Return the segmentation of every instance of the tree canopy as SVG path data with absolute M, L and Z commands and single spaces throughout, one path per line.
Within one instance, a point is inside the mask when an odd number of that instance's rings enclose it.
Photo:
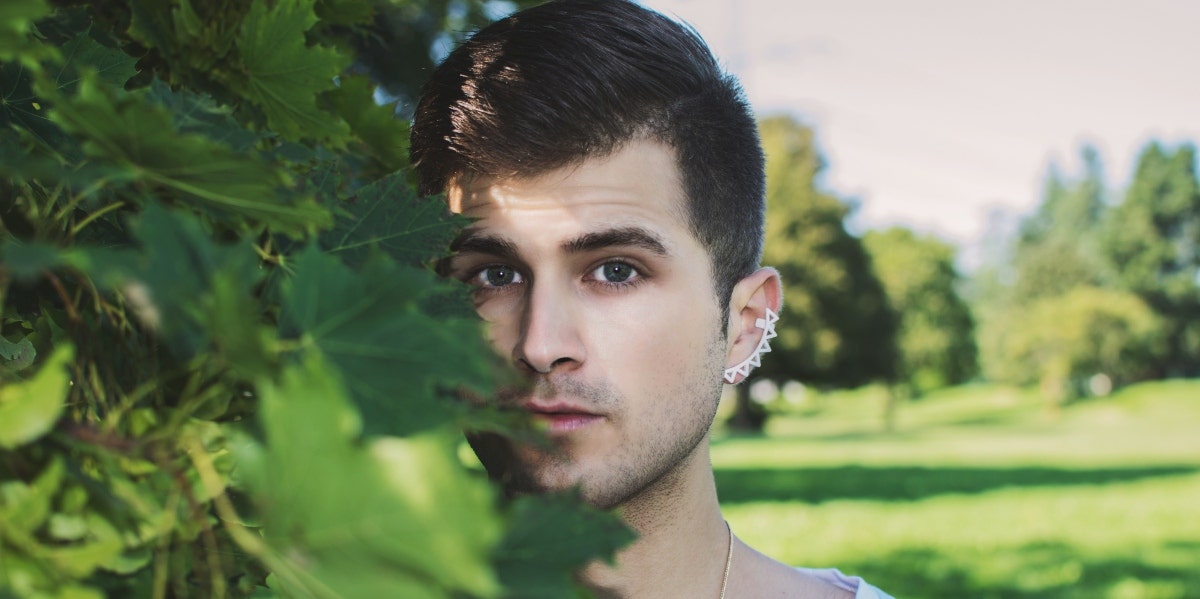
M 969 307 L 959 294 L 961 280 L 955 265 L 955 248 L 930 236 L 921 236 L 905 228 L 894 227 L 886 230 L 867 232 L 863 240 L 892 307 L 900 316 L 898 335 L 899 362 L 897 379 L 916 395 L 943 387 L 963 383 L 976 375 L 978 368 L 973 317 Z
M 980 337 L 989 376 L 1020 383 L 1039 382 L 1048 398 L 1060 400 L 1091 393 L 1085 382 L 1098 375 L 1117 385 L 1164 376 L 1189 376 L 1200 372 L 1200 333 L 1195 320 L 1200 311 L 1200 188 L 1197 180 L 1194 148 L 1186 144 L 1172 150 L 1151 142 L 1141 154 L 1130 185 L 1121 198 L 1106 189 L 1098 155 L 1091 147 L 1082 149 L 1083 174 L 1071 181 L 1052 168 L 1038 209 L 1023 221 L 1009 256 L 1000 256 L 999 261 L 1011 260 L 1011 267 L 1000 263 L 982 277 L 992 277 L 991 297 L 978 298 L 984 322 Z
M 1139 296 L 1167 321 L 1167 352 L 1163 364 L 1164 374 L 1178 376 L 1200 376 L 1200 181 L 1197 177 L 1195 147 L 1187 144 L 1171 149 L 1152 142 L 1139 156 L 1133 180 L 1122 202 L 1112 210 L 1105 231 L 1104 248 L 1116 274 L 1117 284 Z
M 784 305 L 771 358 L 765 362 L 758 376 L 781 380 L 796 380 L 812 385 L 855 386 L 876 380 L 889 379 L 895 374 L 897 316 L 888 303 L 886 294 L 860 239 L 847 232 L 844 222 L 851 209 L 846 202 L 819 187 L 818 179 L 823 163 L 814 142 L 814 131 L 789 117 L 773 117 L 761 120 L 760 127 L 767 164 L 767 224 L 763 263 L 778 268 L 784 284 Z

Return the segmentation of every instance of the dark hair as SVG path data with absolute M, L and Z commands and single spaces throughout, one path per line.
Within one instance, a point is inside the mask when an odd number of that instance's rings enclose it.
M 514 14 L 477 32 L 439 65 L 424 89 L 413 120 L 410 151 L 423 195 L 442 193 L 455 176 L 531 176 L 615 152 L 628 142 L 643 136 L 663 142 L 674 149 L 685 192 L 690 230 L 710 254 L 718 301 L 727 305 L 733 284 L 756 269 L 761 257 L 765 194 L 764 161 L 754 118 L 735 78 L 724 73 L 696 31 L 626 0 L 557 0 Z

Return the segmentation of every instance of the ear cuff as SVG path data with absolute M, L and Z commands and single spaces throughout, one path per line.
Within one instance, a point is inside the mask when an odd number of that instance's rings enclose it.
M 739 374 L 746 378 L 753 368 L 761 365 L 762 355 L 771 351 L 769 340 L 776 337 L 775 323 L 779 320 L 779 316 L 768 307 L 765 312 L 765 318 L 758 318 L 755 323 L 757 327 L 763 330 L 763 335 L 754 351 L 747 359 L 735 366 L 728 368 L 724 371 L 724 380 L 732 385 Z

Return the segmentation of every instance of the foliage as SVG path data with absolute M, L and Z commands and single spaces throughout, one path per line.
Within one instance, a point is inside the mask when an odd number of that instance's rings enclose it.
M 357 70 L 368 73 L 386 95 L 399 100 L 398 113 L 405 118 L 411 115 L 418 92 L 437 63 L 468 32 L 475 30 L 501 14 L 539 4 L 541 0 L 411 0 L 404 2 L 389 0 L 368 0 L 375 18 L 368 24 L 350 32 L 350 41 L 358 51 Z M 365 5 L 359 1 L 325 0 L 317 4 L 318 15 L 328 21 L 354 23 L 355 8 Z
M 1101 373 L 1115 384 L 1200 372 L 1200 330 L 1196 324 L 1200 309 L 1200 184 L 1197 180 L 1194 148 L 1185 145 L 1172 152 L 1153 142 L 1144 149 L 1132 182 L 1120 203 L 1110 203 L 1096 151 L 1083 149 L 1084 174 L 1070 182 L 1052 168 L 1039 209 L 1023 221 L 1012 251 L 978 278 L 990 284 L 991 296 L 978 298 L 977 311 L 982 320 L 980 343 L 988 376 L 1009 382 L 1041 382 L 1048 399 L 1059 400 L 1085 394 L 1081 379 Z
M 359 43 L 388 15 L 441 24 L 450 3 L 377 3 L 366 0 L 285 0 L 242 2 L 116 0 L 50 3 L 28 0 L 0 7 L 0 472 L 0 597 L 454 597 L 529 596 L 528 588 L 571 593 L 570 571 L 590 559 L 608 556 L 631 537 L 615 516 L 586 510 L 571 498 L 554 498 L 556 532 L 531 536 L 528 502 L 505 504 L 479 473 L 466 469 L 456 457 L 463 426 L 507 430 L 503 419 L 458 400 L 461 391 L 486 396 L 500 371 L 457 284 L 438 279 L 430 268 L 464 222 L 447 214 L 437 199 L 419 199 L 407 183 L 404 122 L 392 118 L 395 107 L 376 104 Z M 558 555 L 533 569 L 524 555 Z
M 767 225 L 763 262 L 779 269 L 784 283 L 784 306 L 771 358 L 765 362 L 758 375 L 778 380 L 798 380 L 806 384 L 854 386 L 894 375 L 897 316 L 889 307 L 885 293 L 860 240 L 847 232 L 843 223 L 851 209 L 838 198 L 819 189 L 817 179 L 823 165 L 814 142 L 812 130 L 787 117 L 771 117 L 759 123 L 767 162 Z
M 1166 319 L 1168 330 L 1168 348 L 1163 370 L 1165 374 L 1191 376 L 1200 375 L 1200 182 L 1196 170 L 1196 149 L 1190 145 L 1183 145 L 1172 150 L 1152 142 L 1140 155 L 1133 179 L 1122 203 L 1113 210 L 1106 227 L 1105 250 L 1117 273 L 1120 286 L 1137 294 Z
M 898 380 L 902 381 L 910 394 L 919 395 L 932 390 L 965 382 L 977 373 L 977 353 L 974 336 L 974 320 L 968 307 L 958 293 L 960 278 L 955 267 L 955 251 L 953 247 L 932 237 L 916 235 L 908 229 L 892 228 L 887 230 L 869 232 L 862 239 L 890 303 L 900 316 L 897 345 L 899 350 Z
M 1104 183 L 1102 166 L 1097 150 L 1085 145 L 1080 152 L 1083 174 L 1076 181 L 1064 181 L 1058 170 L 1052 166 L 1047 177 L 1041 202 L 1035 212 L 1022 221 L 1015 248 L 1015 279 L 1012 293 L 1014 302 L 1020 304 L 1065 293 L 1078 286 L 1101 284 L 1108 278 L 1101 248 L 1101 226 L 1107 206 L 1107 191 Z
M 777 116 L 760 120 L 759 127 L 766 159 L 767 209 L 763 263 L 777 268 L 783 281 L 784 303 L 771 354 L 751 376 L 781 382 L 793 380 L 816 386 L 853 386 L 895 375 L 897 315 L 892 311 L 860 240 L 847 232 L 843 224 L 851 209 L 844 201 L 818 188 L 818 177 L 823 164 L 816 148 L 813 131 L 789 117 Z M 748 390 L 752 380 L 738 386 L 737 409 L 728 424 L 744 430 L 761 431 L 768 415 L 763 407 L 751 401 Z
M 995 332 L 1011 357 L 1011 371 L 1004 378 L 1023 384 L 1038 383 L 1047 399 L 1059 401 L 1088 394 L 1087 381 L 1097 374 L 1108 378 L 1101 388 L 1146 379 L 1163 355 L 1165 332 L 1161 319 L 1138 297 L 1127 292 L 1090 287 L 1078 287 L 1063 295 L 1040 300 L 1030 305 L 1020 321 L 1009 323 L 1007 330 Z

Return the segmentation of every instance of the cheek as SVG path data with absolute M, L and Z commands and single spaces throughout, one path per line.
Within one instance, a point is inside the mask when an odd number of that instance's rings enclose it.
M 475 307 L 476 312 L 484 324 L 484 330 L 486 338 L 496 351 L 505 356 L 509 355 L 519 336 L 520 312 L 516 300 L 495 298 Z
M 648 301 L 605 311 L 605 316 L 593 332 L 606 347 L 604 353 L 610 357 L 609 363 L 616 368 L 609 373 L 609 378 L 630 392 L 645 393 L 629 385 L 650 386 L 659 389 L 679 384 L 680 378 L 694 375 L 696 370 L 705 368 L 712 360 L 711 347 L 716 319 L 710 306 L 702 305 L 694 298 L 665 297 L 665 293 L 656 295 Z

